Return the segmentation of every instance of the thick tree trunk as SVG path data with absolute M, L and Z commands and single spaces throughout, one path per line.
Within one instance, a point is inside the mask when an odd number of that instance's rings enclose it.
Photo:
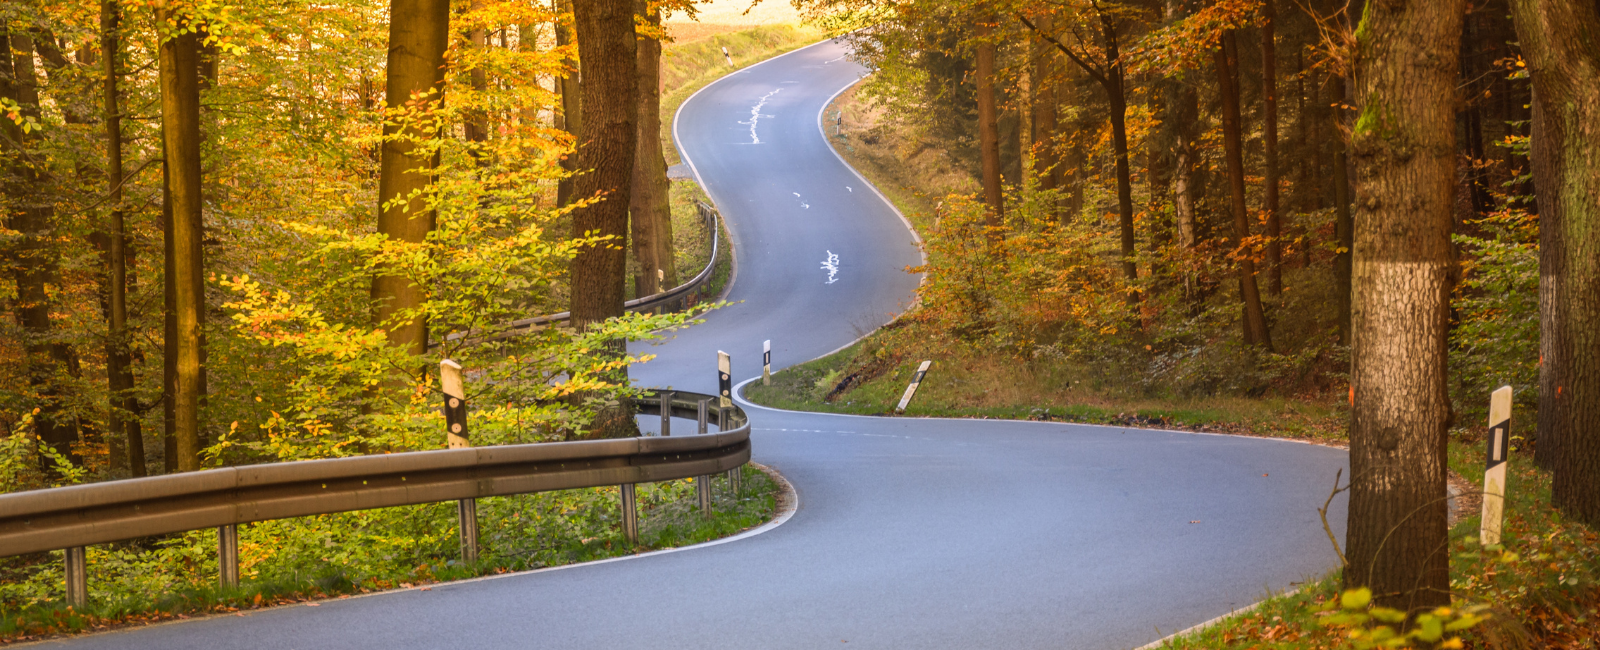
M 1371 587 L 1377 604 L 1412 612 L 1450 604 L 1445 446 L 1452 416 L 1447 377 L 1449 300 L 1457 270 L 1450 239 L 1456 181 L 1455 86 L 1464 0 L 1414 1 L 1370 4 L 1361 22 L 1355 76 L 1363 105 L 1351 138 L 1358 171 L 1354 257 L 1354 344 L 1352 353 L 1351 480 L 1346 587 Z
M 1266 219 L 1266 235 L 1267 293 L 1272 296 L 1280 296 L 1282 292 L 1282 231 L 1279 201 L 1280 179 L 1278 165 L 1278 103 L 1276 69 L 1275 24 L 1276 14 L 1273 0 L 1264 0 L 1261 11 L 1262 71 L 1264 188 L 1262 204 Z
M 441 105 L 444 100 L 445 53 L 448 40 L 450 6 L 448 0 L 391 0 L 387 58 L 386 107 L 392 110 L 405 106 L 419 96 Z M 438 136 L 418 127 L 409 127 L 403 139 L 397 126 L 385 125 L 380 164 L 378 232 L 390 239 L 419 245 L 434 227 L 436 216 L 423 196 L 432 181 L 430 170 L 436 163 L 436 154 L 420 151 L 414 142 Z M 428 326 L 422 317 L 402 318 L 401 313 L 421 307 L 428 292 L 401 274 L 385 274 L 374 278 L 371 294 L 375 304 L 374 324 L 386 329 L 389 343 L 419 355 L 426 352 Z
M 1594 352 L 1600 349 L 1600 108 L 1594 100 L 1594 89 L 1600 86 L 1600 53 L 1594 37 L 1600 33 L 1600 3 L 1545 0 L 1512 0 L 1512 14 L 1533 81 L 1538 106 L 1535 150 L 1541 230 L 1554 231 L 1549 243 L 1553 311 L 1548 329 L 1554 334 L 1550 359 L 1556 386 L 1554 432 L 1552 503 L 1569 517 L 1600 528 L 1600 357 Z M 1541 258 L 1542 285 L 1546 258 Z M 1541 393 L 1541 403 L 1551 397 Z
M 25 335 L 29 387 L 37 394 L 35 430 L 40 439 L 60 453 L 77 461 L 71 445 L 80 437 L 75 419 L 64 413 L 60 403 L 65 394 L 61 382 L 77 372 L 77 358 L 69 344 L 55 339 L 50 291 L 60 283 L 58 253 L 52 245 L 54 212 L 50 198 L 40 195 L 50 182 L 43 157 L 30 149 L 37 136 L 23 133 L 12 120 L 0 118 L 5 142 L 0 144 L 8 158 L 4 186 L 10 209 L 6 226 L 21 236 L 6 260 L 17 290 L 13 303 L 17 320 Z M 39 120 L 39 97 L 33 61 L 33 39 L 25 33 L 10 33 L 0 28 L 0 95 L 21 105 L 24 115 Z
M 1221 46 L 1214 56 L 1222 103 L 1225 156 L 1228 170 L 1233 231 L 1233 245 L 1240 250 L 1238 269 L 1244 340 L 1247 345 L 1258 345 L 1270 351 L 1272 345 L 1257 285 L 1255 265 L 1251 254 L 1243 249 L 1245 240 L 1250 236 L 1245 193 L 1244 170 L 1242 155 L 1242 126 L 1237 68 L 1237 49 L 1235 33 L 1230 31 L 1223 34 Z
M 202 363 L 201 338 L 204 314 L 199 94 L 199 47 L 197 35 L 192 32 L 170 38 L 160 44 L 159 54 L 164 158 L 167 166 L 166 191 L 172 211 L 168 226 L 172 242 L 167 251 L 171 272 L 168 282 L 172 289 L 172 338 L 167 341 L 166 353 L 172 357 L 175 371 L 172 393 L 174 460 L 175 471 L 199 470 Z M 176 17 L 166 10 L 157 10 L 157 22 L 169 22 Z
M 623 314 L 629 201 L 637 146 L 637 49 L 633 15 L 634 0 L 587 0 L 574 3 L 576 32 L 582 69 L 583 119 L 578 156 L 581 173 L 576 177 L 575 192 L 581 198 L 597 197 L 601 200 L 573 212 L 573 237 L 608 236 L 612 240 L 579 249 L 571 264 L 572 289 L 571 312 L 573 326 L 580 330 Z M 630 403 L 602 410 L 591 427 L 589 437 L 618 437 L 638 434 Z M 622 385 L 629 382 L 625 365 L 609 379 Z M 619 355 L 624 352 L 620 343 L 612 353 Z
M 639 96 L 637 122 L 638 137 L 629 207 L 633 250 L 638 271 L 635 277 L 635 292 L 637 297 L 651 295 L 676 284 L 671 235 L 669 184 L 661 140 L 660 103 L 660 73 L 661 43 L 651 36 L 638 39 L 636 71 Z M 661 19 L 659 8 L 651 12 L 649 0 L 635 0 L 636 11 L 654 25 L 659 26 Z
M 583 129 L 582 94 L 580 83 L 582 72 L 577 58 L 564 57 L 560 64 L 567 73 L 556 80 L 556 88 L 560 98 L 560 109 L 556 127 L 571 135 L 580 145 Z M 571 20 L 575 20 L 571 0 L 557 0 L 557 10 L 563 14 L 562 21 L 555 25 L 555 40 L 557 48 L 566 48 L 574 45 L 577 40 Z M 564 207 L 570 203 L 574 194 L 576 181 L 575 174 L 579 168 L 576 147 L 574 153 L 562 157 L 560 165 L 569 175 L 558 181 L 557 205 Z
M 992 32 L 995 21 L 994 15 L 987 13 L 977 17 L 975 26 L 976 54 L 975 79 L 979 126 L 979 141 L 984 199 L 989 208 L 988 215 L 988 226 L 998 229 L 1004 222 L 1004 204 L 1001 173 L 997 99 L 994 83 L 995 71 L 996 46 L 992 39 Z
M 105 231 L 109 240 L 109 265 L 107 270 L 108 334 L 106 347 L 108 391 L 108 435 L 122 438 L 125 458 L 112 461 L 125 464 L 134 478 L 146 476 L 145 457 L 141 428 L 136 422 L 133 374 L 127 327 L 127 292 L 129 284 L 127 254 L 128 239 L 122 202 L 124 180 L 119 85 L 121 46 L 120 8 L 115 0 L 101 0 L 100 11 L 102 66 L 104 75 L 103 118 L 106 140 L 106 168 L 108 223 Z

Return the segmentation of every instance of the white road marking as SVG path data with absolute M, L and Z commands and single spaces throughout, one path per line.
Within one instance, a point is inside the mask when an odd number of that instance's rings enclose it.
M 838 269 L 839 258 L 837 254 L 834 254 L 827 250 L 828 255 L 827 259 L 822 262 L 821 268 L 828 271 L 829 276 L 826 284 L 833 284 L 836 280 L 836 276 Z
M 847 191 L 849 191 L 853 193 L 853 188 L 849 187 L 851 186 L 846 186 Z
M 801 194 L 797 192 L 793 192 L 794 196 L 799 197 L 801 196 Z
M 810 204 L 802 202 L 802 207 L 808 209 Z
M 752 144 L 761 144 L 756 131 L 759 118 L 763 116 L 761 110 L 771 96 L 781 91 L 781 87 L 768 93 L 761 98 L 759 102 L 754 105 L 751 112 L 752 118 L 747 122 L 741 121 L 740 124 L 745 124 L 749 125 L 749 129 L 752 140 Z M 771 115 L 766 115 L 766 117 L 774 117 Z

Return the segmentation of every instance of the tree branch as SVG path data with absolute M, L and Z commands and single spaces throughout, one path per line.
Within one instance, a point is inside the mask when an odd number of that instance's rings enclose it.
M 1094 79 L 1103 85 L 1107 85 L 1110 83 L 1108 78 L 1104 73 L 1081 58 L 1070 48 L 1061 43 L 1057 38 L 1042 31 L 1018 11 L 1014 13 L 1022 23 L 1037 34 L 1044 38 L 1065 54 Z

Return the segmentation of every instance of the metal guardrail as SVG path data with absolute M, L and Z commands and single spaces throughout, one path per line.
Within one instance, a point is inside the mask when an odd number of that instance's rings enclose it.
M 717 396 L 657 390 L 636 402 L 642 414 L 660 415 L 663 395 L 671 417 L 698 419 L 704 433 L 709 414 L 715 414 L 719 433 L 467 448 L 267 464 L 107 482 L 0 495 L 0 557 L 67 548 L 68 600 L 79 606 L 87 600 L 83 547 L 133 538 L 218 527 L 219 557 L 236 563 L 219 562 L 224 586 L 237 585 L 237 525 L 267 520 L 379 508 L 608 485 L 623 485 L 624 530 L 632 538 L 636 533 L 632 484 L 705 476 L 739 468 L 750 459 L 748 416 L 736 406 L 717 408 Z M 474 529 L 470 552 L 466 528 L 463 524 L 463 554 L 476 554 Z M 709 517 L 709 491 L 701 488 L 701 504 Z
M 720 230 L 718 226 L 718 213 L 714 207 L 697 200 L 696 207 L 710 233 L 711 241 L 711 250 L 707 265 L 692 279 L 670 290 L 624 302 L 624 309 L 629 312 L 666 311 L 676 311 L 686 308 L 699 291 L 712 280 L 720 249 Z M 553 324 L 570 320 L 570 312 L 559 313 L 511 321 L 505 325 L 507 331 L 483 337 L 473 336 L 471 332 L 453 333 L 446 336 L 446 340 L 470 339 L 474 341 L 498 340 L 522 331 L 534 331 Z

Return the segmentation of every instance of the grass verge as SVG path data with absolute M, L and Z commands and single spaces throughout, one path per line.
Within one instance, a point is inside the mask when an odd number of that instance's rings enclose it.
M 742 470 L 743 492 L 734 498 L 724 475 L 714 478 L 714 517 L 703 518 L 692 479 L 638 485 L 640 543 L 630 546 L 619 531 L 619 489 L 608 487 L 479 499 L 481 561 L 467 565 L 456 559 L 454 504 L 438 504 L 266 522 L 240 527 L 242 585 L 234 591 L 217 588 L 215 546 L 209 531 L 197 531 L 165 539 L 90 547 L 90 605 L 78 611 L 46 595 L 60 596 L 61 552 L 0 559 L 0 644 L 304 602 L 577 563 L 686 546 L 730 536 L 769 522 L 778 511 L 782 490 L 776 479 L 748 464 Z M 433 532 L 431 537 L 380 525 L 401 519 Z M 420 547 L 400 548 L 384 532 L 424 538 Z

